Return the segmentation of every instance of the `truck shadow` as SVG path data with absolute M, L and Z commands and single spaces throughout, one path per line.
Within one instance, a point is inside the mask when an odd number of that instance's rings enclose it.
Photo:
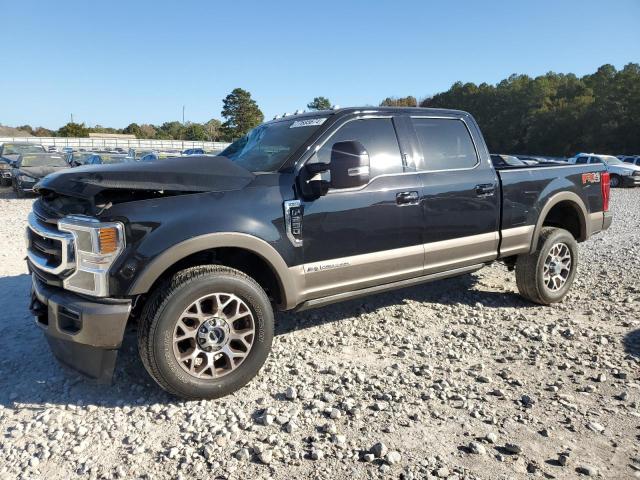
M 275 330 L 276 335 L 282 335 L 290 332 L 333 322 L 347 320 L 363 313 L 367 313 L 389 307 L 396 306 L 401 308 L 409 301 L 421 303 L 432 303 L 437 310 L 438 305 L 455 305 L 478 306 L 484 308 L 501 308 L 505 307 L 528 308 L 537 308 L 533 304 L 523 299 L 514 292 L 509 291 L 499 292 L 482 290 L 474 288 L 478 282 L 478 277 L 474 274 L 467 275 L 369 296 L 298 313 L 294 312 L 285 312 L 278 315 Z
M 625 335 L 623 342 L 625 353 L 636 358 L 640 358 L 640 329 L 637 329 L 630 332 Z
M 28 309 L 30 290 L 30 275 L 21 275 L 0 277 L 0 297 L 3 313 L 0 317 L 0 350 L 3 354 L 0 358 L 0 405 L 17 409 L 43 409 L 47 404 L 74 405 L 93 405 L 107 407 L 140 406 L 155 404 L 179 404 L 183 402 L 163 392 L 147 374 L 138 357 L 136 335 L 137 324 L 133 323 L 128 327 L 122 347 L 119 353 L 114 381 L 111 385 L 98 384 L 75 372 L 60 365 L 52 356 L 42 331 L 36 326 Z M 336 321 L 348 321 L 361 313 L 393 306 L 401 308 L 409 301 L 434 303 L 434 309 L 443 304 L 481 305 L 485 308 L 514 307 L 533 307 L 514 294 L 482 291 L 474 288 L 478 277 L 468 275 L 462 277 L 367 297 L 306 312 L 296 313 L 278 313 L 276 317 L 276 334 L 280 335 Z

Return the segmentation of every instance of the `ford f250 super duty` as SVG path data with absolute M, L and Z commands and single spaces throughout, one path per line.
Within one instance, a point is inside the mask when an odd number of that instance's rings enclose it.
M 110 380 L 128 320 L 137 320 L 139 353 L 148 373 L 168 392 L 186 398 L 215 398 L 237 390 L 257 374 L 270 352 L 274 327 L 274 310 L 303 310 L 374 293 L 469 273 L 499 259 L 515 271 L 519 293 L 530 301 L 545 305 L 562 300 L 575 278 L 578 261 L 577 243 L 609 227 L 609 177 L 602 165 L 535 165 L 494 167 L 477 124 L 469 114 L 459 111 L 412 108 L 345 108 L 276 118 L 255 128 L 216 157 L 192 156 L 153 162 L 81 167 L 49 175 L 35 187 L 39 195 L 27 222 L 28 266 L 32 276 L 32 311 L 59 361 L 99 380 Z

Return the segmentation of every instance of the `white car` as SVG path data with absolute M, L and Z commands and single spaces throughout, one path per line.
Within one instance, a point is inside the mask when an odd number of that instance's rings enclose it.
M 610 175 L 610 186 L 615 187 L 626 186 L 624 187 L 640 186 L 640 167 L 633 164 L 623 162 L 615 156 L 590 153 L 580 153 L 569 159 L 568 162 L 574 164 L 592 164 L 596 163 L 605 165 Z

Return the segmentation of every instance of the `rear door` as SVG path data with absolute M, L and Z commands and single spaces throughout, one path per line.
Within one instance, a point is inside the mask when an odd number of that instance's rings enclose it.
M 433 273 L 481 263 L 497 258 L 499 235 L 500 194 L 497 174 L 491 165 L 489 156 L 483 141 L 477 146 L 471 133 L 480 136 L 473 122 L 469 124 L 463 117 L 444 117 L 412 116 L 411 121 L 420 151 L 416 166 L 420 173 L 423 189 L 423 212 L 425 220 L 425 273 Z
M 423 238 L 424 232 L 424 219 L 420 202 L 420 177 L 415 171 L 411 172 L 405 163 L 406 147 L 396 134 L 400 130 L 399 119 L 389 115 L 346 118 L 318 143 L 316 152 L 308 161 L 328 162 L 333 143 L 355 139 L 363 144 L 370 157 L 370 182 L 363 187 L 354 189 L 330 189 L 326 195 L 304 204 L 303 239 L 305 298 L 315 298 L 422 275 L 424 256 Z

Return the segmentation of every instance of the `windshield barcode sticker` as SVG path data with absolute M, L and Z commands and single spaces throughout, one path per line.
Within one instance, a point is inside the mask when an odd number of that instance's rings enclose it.
M 326 120 L 326 118 L 313 118 L 315 119 L 311 119 L 294 121 L 290 128 L 306 127 L 311 126 L 315 126 L 322 125 Z

